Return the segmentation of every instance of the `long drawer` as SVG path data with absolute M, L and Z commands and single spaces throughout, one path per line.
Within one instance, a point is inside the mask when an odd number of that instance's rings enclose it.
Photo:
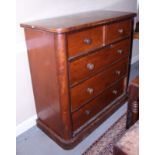
M 75 56 L 79 54 L 83 53 L 91 49 L 95 48 L 104 44 L 103 35 L 103 26 L 99 26 L 97 27 L 88 29 L 75 32 L 71 33 L 70 32 L 67 36 L 68 43 L 67 41 L 68 47 L 68 56 L 70 57 Z
M 128 57 L 126 57 L 126 58 L 114 64 L 109 68 L 103 72 L 102 72 L 78 85 L 72 88 L 71 89 L 71 101 L 72 111 L 76 110 L 78 108 L 85 103 L 89 101 L 88 100 L 94 97 L 108 87 L 114 82 L 115 82 L 120 79 L 120 78 L 126 74 L 127 74 L 128 68 Z
M 123 77 L 118 83 L 109 88 L 101 94 L 98 96 L 93 100 L 87 104 L 79 110 L 75 112 L 72 114 L 73 126 L 73 130 L 75 130 L 77 129 L 85 123 L 91 118 L 95 115 L 100 111 L 102 110 L 108 105 L 122 94 L 123 94 L 125 86 L 124 79 Z
M 70 63 L 69 67 L 70 75 L 70 85 L 75 84 L 82 80 L 88 76 L 94 73 L 99 71 L 99 70 L 107 68 L 110 65 L 114 62 L 122 58 L 127 55 L 129 55 L 130 49 L 130 39 L 126 39 L 126 40 L 111 45 L 92 54 L 89 55 L 81 58 Z
M 128 36 L 130 36 L 132 27 L 131 28 L 132 23 L 131 25 L 131 20 L 126 20 L 124 21 L 118 22 L 111 24 L 107 25 L 106 28 L 106 44 L 107 44 L 111 43 L 120 39 L 122 39 Z

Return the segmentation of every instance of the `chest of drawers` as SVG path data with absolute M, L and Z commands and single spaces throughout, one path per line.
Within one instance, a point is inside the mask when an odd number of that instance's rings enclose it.
M 126 91 L 128 80 L 128 75 L 131 51 L 132 37 L 133 18 L 136 14 L 132 13 L 107 11 L 93 11 L 91 12 L 82 13 L 61 17 L 41 20 L 33 22 L 21 24 L 24 28 L 28 54 L 31 75 L 37 113 L 37 125 L 49 136 L 61 146 L 66 149 L 72 148 L 93 131 L 97 127 L 116 111 L 125 101 L 127 96 Z

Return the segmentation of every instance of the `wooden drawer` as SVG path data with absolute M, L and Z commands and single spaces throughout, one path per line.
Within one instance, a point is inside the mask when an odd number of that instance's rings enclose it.
M 69 57 L 75 56 L 82 53 L 94 48 L 95 48 L 102 45 L 103 43 L 103 26 L 101 26 L 93 28 L 80 31 L 72 33 L 70 33 L 67 35 L 68 45 L 68 53 Z
M 122 58 L 127 55 L 129 55 L 130 49 L 130 39 L 127 39 L 125 40 L 115 44 L 110 45 L 110 46 L 100 50 L 94 53 L 87 56 L 81 58 L 70 63 L 69 67 L 70 75 L 70 85 L 75 84 L 82 80 L 88 76 L 94 73 L 99 71 L 99 70 L 107 68 L 112 63 Z
M 72 111 L 76 110 L 78 108 L 85 103 L 89 101 L 89 99 L 93 98 L 94 97 L 100 93 L 105 89 L 110 86 L 113 82 L 115 82 L 120 79 L 120 78 L 126 74 L 127 74 L 128 66 L 128 57 L 124 59 L 123 60 L 118 62 L 114 64 L 108 69 L 103 72 L 102 72 L 78 85 L 72 88 L 71 89 L 71 97 Z
M 107 25 L 106 30 L 106 44 L 108 44 L 118 40 L 124 38 L 128 36 L 130 36 L 131 32 L 131 20 L 124 20 L 126 21 L 118 22 L 111 24 Z
M 72 114 L 73 124 L 73 130 L 75 130 L 81 126 L 86 122 L 100 111 L 103 109 L 114 100 L 122 94 L 123 94 L 125 86 L 124 83 L 124 78 L 121 80 L 116 84 L 109 88 L 101 94 L 98 96 L 93 100 L 87 104 L 79 110 L 75 112 Z

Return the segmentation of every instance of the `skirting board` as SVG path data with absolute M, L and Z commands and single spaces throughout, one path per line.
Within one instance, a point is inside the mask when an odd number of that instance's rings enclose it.
M 36 123 L 37 115 L 33 115 L 33 116 L 26 120 L 20 124 L 16 126 L 16 137 L 23 133 L 31 128 L 36 125 Z
M 135 55 L 137 56 L 132 57 L 131 62 L 131 64 L 133 64 L 137 62 L 138 60 L 139 62 L 139 55 Z

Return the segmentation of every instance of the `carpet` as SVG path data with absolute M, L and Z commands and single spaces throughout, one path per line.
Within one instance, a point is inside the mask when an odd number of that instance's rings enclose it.
M 118 141 L 125 132 L 126 130 L 126 114 L 124 114 L 121 118 L 110 127 L 104 134 L 89 147 L 82 155 L 113 155 L 113 148 L 114 144 Z

